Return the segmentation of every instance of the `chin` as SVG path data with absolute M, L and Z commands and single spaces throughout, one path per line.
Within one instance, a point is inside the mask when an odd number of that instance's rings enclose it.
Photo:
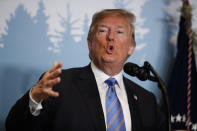
M 105 63 L 114 63 L 116 61 L 115 58 L 110 57 L 108 56 L 109 57 L 104 57 L 103 60 Z
M 103 63 L 113 65 L 113 64 L 116 65 L 120 63 L 115 60 L 109 59 L 106 60 L 104 60 Z

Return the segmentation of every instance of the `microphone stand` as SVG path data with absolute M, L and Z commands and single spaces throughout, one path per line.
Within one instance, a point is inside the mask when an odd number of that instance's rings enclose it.
M 158 84 L 159 89 L 161 90 L 164 101 L 166 108 L 166 115 L 168 126 L 168 131 L 171 131 L 170 115 L 170 111 L 168 98 L 167 91 L 165 87 L 165 84 L 164 83 L 158 74 L 151 65 L 152 64 L 149 64 L 146 60 L 144 63 L 144 66 L 150 70 L 154 76 L 155 76 L 156 80 L 151 80 L 157 82 Z

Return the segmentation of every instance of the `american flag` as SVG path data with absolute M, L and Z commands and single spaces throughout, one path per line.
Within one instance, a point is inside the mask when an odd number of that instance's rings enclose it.
M 179 27 L 178 41 L 177 46 L 177 50 L 176 59 L 175 59 L 173 68 L 167 87 L 169 99 L 171 116 L 171 122 L 172 130 L 178 130 L 197 131 L 197 74 L 196 70 L 195 61 L 192 45 L 192 40 L 191 19 L 191 14 L 187 14 L 192 12 L 187 9 L 191 9 L 188 1 L 183 3 L 182 11 L 181 16 Z

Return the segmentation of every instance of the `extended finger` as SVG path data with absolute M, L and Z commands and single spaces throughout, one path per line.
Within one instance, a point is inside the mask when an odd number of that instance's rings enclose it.
M 56 97 L 60 96 L 59 95 L 59 93 L 50 89 L 44 91 L 47 96 Z
M 59 68 L 57 69 L 52 72 L 48 72 L 47 76 L 46 77 L 47 80 L 50 80 L 55 78 L 59 76 L 57 75 L 60 75 L 62 71 L 61 68 Z
M 55 61 L 53 64 L 53 66 L 49 71 L 49 73 L 53 72 L 57 69 L 61 68 L 63 64 L 64 63 L 60 62 L 59 63 Z
M 56 78 L 49 80 L 46 81 L 44 85 L 46 86 L 44 87 L 50 87 L 51 88 L 55 85 L 61 81 L 60 77 L 56 77 Z

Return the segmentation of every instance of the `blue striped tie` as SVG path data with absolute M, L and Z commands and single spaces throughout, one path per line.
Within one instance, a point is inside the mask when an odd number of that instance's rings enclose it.
M 112 78 L 107 79 L 105 82 L 108 86 L 109 87 L 107 92 L 106 95 L 106 108 L 107 124 L 107 130 L 110 131 L 126 131 L 124 118 L 122 108 L 119 100 L 116 93 L 115 88 L 115 84 L 117 84 L 117 83 L 116 79 L 111 77 Z

